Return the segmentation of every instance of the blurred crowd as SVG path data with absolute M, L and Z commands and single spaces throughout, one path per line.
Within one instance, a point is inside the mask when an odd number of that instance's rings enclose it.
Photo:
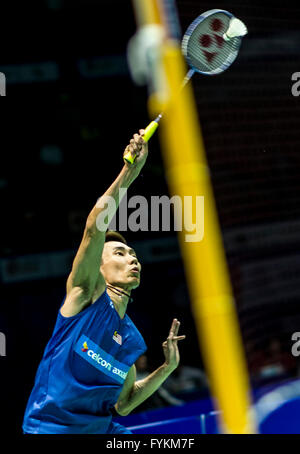
M 273 382 L 300 376 L 299 360 L 293 355 L 291 350 L 291 346 L 287 346 L 278 338 L 274 337 L 268 341 L 265 347 L 256 347 L 254 343 L 250 341 L 246 343 L 246 355 L 248 362 L 249 372 L 253 385 L 261 385 L 272 381 Z
M 245 351 L 251 385 L 254 388 L 270 383 L 274 383 L 294 378 L 300 378 L 300 365 L 298 359 L 286 348 L 281 340 L 274 337 L 269 340 L 264 348 L 257 348 L 252 341 L 248 341 L 245 345 Z M 209 381 L 207 376 L 202 368 L 192 366 L 181 362 L 179 366 L 153 395 L 136 410 L 139 412 L 172 405 L 179 406 L 191 401 L 209 396 Z M 137 380 L 141 380 L 151 373 L 151 369 L 147 355 L 143 354 L 136 362 Z

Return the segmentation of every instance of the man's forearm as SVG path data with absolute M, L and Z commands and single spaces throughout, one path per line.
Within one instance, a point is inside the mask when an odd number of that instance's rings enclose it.
M 88 217 L 87 222 L 87 227 L 95 231 L 99 230 L 99 225 L 97 225 L 97 221 L 98 217 L 105 210 L 107 211 L 107 206 L 110 198 L 114 200 L 114 204 L 109 204 L 114 208 L 109 210 L 109 214 L 107 213 L 108 218 L 106 223 L 109 224 L 116 211 L 118 208 L 122 198 L 125 195 L 126 191 L 135 179 L 136 177 L 133 170 L 128 166 L 124 165 L 119 175 L 112 184 L 107 190 L 98 200 L 96 204 L 91 211 Z
M 174 369 L 165 364 L 161 366 L 145 378 L 141 380 L 135 382 L 131 392 L 126 402 L 118 402 L 118 411 L 124 416 L 128 414 L 135 408 L 143 402 L 155 392 L 167 378 L 171 374 Z

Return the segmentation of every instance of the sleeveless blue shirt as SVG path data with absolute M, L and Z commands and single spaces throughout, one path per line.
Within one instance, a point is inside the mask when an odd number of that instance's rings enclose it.
M 145 352 L 146 346 L 142 336 L 128 315 L 121 319 L 106 291 L 95 301 L 95 302 L 78 314 L 70 317 L 63 317 L 59 311 L 52 336 L 46 347 L 36 374 L 34 386 L 28 401 L 23 422 L 23 432 L 28 433 L 51 434 L 77 434 L 81 433 L 104 434 L 110 430 L 112 417 L 111 411 L 118 399 L 129 369 L 141 354 Z

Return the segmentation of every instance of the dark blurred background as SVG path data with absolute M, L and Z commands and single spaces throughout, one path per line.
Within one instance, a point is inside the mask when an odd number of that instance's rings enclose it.
M 51 335 L 59 308 L 65 293 L 65 282 L 81 238 L 86 218 L 93 205 L 121 170 L 123 150 L 134 132 L 148 124 L 147 88 L 135 86 L 130 77 L 126 59 L 126 45 L 137 28 L 130 0 L 44 0 L 23 2 L 12 0 L 1 4 L 1 38 L 0 71 L 7 75 L 6 97 L 1 97 L 1 141 L 0 196 L 2 211 L 0 243 L 0 331 L 6 335 L 6 357 L 0 357 L 1 377 L 1 432 L 20 433 L 23 413 L 44 348 Z M 176 0 L 182 33 L 200 13 L 216 7 L 226 9 L 244 21 L 249 29 L 236 62 L 224 74 L 214 77 L 195 75 L 192 80 L 209 163 L 252 385 L 298 376 L 298 361 L 291 353 L 292 334 L 300 329 L 300 161 L 299 98 L 292 95 L 292 74 L 300 70 L 300 7 L 286 1 L 280 7 L 259 1 L 214 1 Z M 204 371 L 175 232 L 128 232 L 124 235 L 135 248 L 143 266 L 142 283 L 127 311 L 143 334 L 148 347 L 147 358 L 150 371 L 164 361 L 161 346 L 173 317 L 179 318 L 187 338 L 181 345 L 181 362 L 185 366 Z M 128 197 L 139 193 L 150 200 L 151 195 L 168 195 L 162 162 L 159 141 L 156 135 L 151 139 L 149 160 L 140 177 L 129 190 Z M 199 395 L 210 392 L 199 387 Z

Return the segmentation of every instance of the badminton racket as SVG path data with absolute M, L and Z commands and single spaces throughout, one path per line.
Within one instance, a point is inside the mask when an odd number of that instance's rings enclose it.
M 195 73 L 207 75 L 216 75 L 225 71 L 233 63 L 237 56 L 240 48 L 243 36 L 247 34 L 248 30 L 244 23 L 228 11 L 218 9 L 214 9 L 203 13 L 194 20 L 187 29 L 183 37 L 181 45 L 183 54 L 188 64 L 189 69 L 182 83 L 182 89 Z M 163 114 L 162 113 L 145 128 L 143 138 L 147 143 L 158 127 Z M 122 158 L 127 162 L 133 164 L 135 157 L 129 150 L 126 150 Z M 133 74 L 135 70 L 133 67 L 134 62 L 129 60 L 129 65 Z

